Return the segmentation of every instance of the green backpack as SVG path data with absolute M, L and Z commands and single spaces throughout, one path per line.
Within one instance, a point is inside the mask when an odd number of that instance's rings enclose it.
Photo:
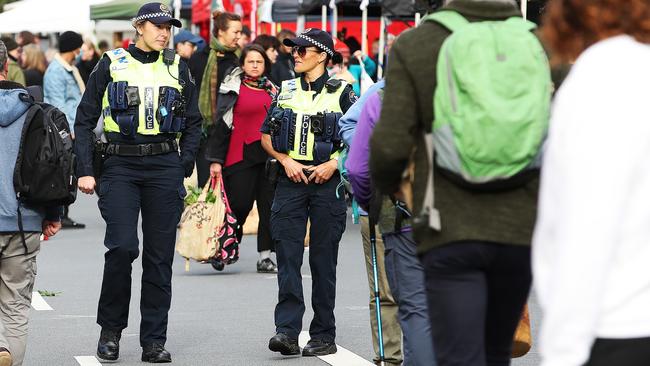
M 548 128 L 552 84 L 547 56 L 538 39 L 532 32 L 536 25 L 519 17 L 513 17 L 503 21 L 484 21 L 470 23 L 456 11 L 439 11 L 428 16 L 423 20 L 437 22 L 453 32 L 442 45 L 437 66 L 437 86 L 434 96 L 433 142 L 436 150 L 436 165 L 472 185 L 480 186 L 485 184 L 506 181 L 524 172 L 539 168 L 542 147 Z
M 539 41 L 532 32 L 536 25 L 519 17 L 513 17 L 503 21 L 468 22 L 464 17 L 455 11 L 444 10 L 429 15 L 422 20 L 439 23 L 453 33 L 442 44 L 437 63 L 437 87 L 434 94 L 434 120 L 431 134 L 427 134 L 426 141 L 431 166 L 421 214 L 416 220 L 437 231 L 441 230 L 440 212 L 434 206 L 433 164 L 455 182 L 464 186 L 489 190 L 502 190 L 522 185 L 540 167 L 542 147 L 548 130 L 552 84 L 548 59 Z

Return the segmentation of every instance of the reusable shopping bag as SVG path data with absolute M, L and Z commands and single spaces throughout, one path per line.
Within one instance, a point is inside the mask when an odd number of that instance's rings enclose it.
M 257 234 L 258 227 L 259 223 L 259 215 L 256 202 L 255 202 L 250 212 L 243 225 L 243 235 L 253 235 Z
M 219 177 L 219 185 L 220 199 L 225 208 L 225 213 L 223 222 L 216 234 L 219 244 L 217 252 L 213 260 L 213 267 L 218 270 L 218 264 L 233 264 L 239 259 L 239 242 L 237 238 L 236 231 L 238 224 L 237 220 L 231 209 L 224 186 L 222 176 Z
M 522 357 L 528 353 L 532 346 L 532 340 L 530 324 L 530 320 L 528 308 L 527 303 L 524 308 L 518 325 L 514 335 L 512 349 L 511 354 L 512 358 Z
M 208 197 L 213 196 L 212 192 L 222 192 L 222 182 L 212 179 L 205 186 L 197 201 L 187 206 L 182 214 L 180 223 L 179 236 L 177 240 L 176 249 L 178 253 L 186 259 L 186 270 L 189 270 L 189 260 L 193 259 L 200 262 L 205 262 L 216 256 L 220 245 L 218 233 L 220 232 L 224 225 L 226 213 L 226 205 L 222 199 L 217 199 L 209 200 Z

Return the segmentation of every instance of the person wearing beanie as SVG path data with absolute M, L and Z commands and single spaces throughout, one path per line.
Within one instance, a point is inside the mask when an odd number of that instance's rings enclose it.
M 10 37 L 2 37 L 1 39 L 3 43 L 4 43 L 8 53 L 8 72 L 6 80 L 15 82 L 24 85 L 26 84 L 25 77 L 22 69 L 19 62 L 22 50 L 14 39 Z
M 74 125 L 77 108 L 80 102 L 82 93 L 85 91 L 85 86 L 81 76 L 75 65 L 83 42 L 81 35 L 72 31 L 68 31 L 61 34 L 58 41 L 58 52 L 50 63 L 44 75 L 43 84 L 44 101 L 60 109 L 65 115 L 70 126 L 70 130 L 74 132 Z M 62 223 L 63 229 L 80 229 L 85 228 L 85 225 L 70 219 L 68 213 L 69 209 L 66 207 Z

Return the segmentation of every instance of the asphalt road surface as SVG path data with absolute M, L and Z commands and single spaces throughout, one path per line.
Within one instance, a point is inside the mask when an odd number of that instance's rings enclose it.
M 167 348 L 172 354 L 173 364 L 187 366 L 281 365 L 286 366 L 331 364 L 337 366 L 369 365 L 373 356 L 368 311 L 368 288 L 358 226 L 349 222 L 340 246 L 336 303 L 337 343 L 340 347 L 336 357 L 316 358 L 284 357 L 269 351 L 267 347 L 269 338 L 274 334 L 273 311 L 277 298 L 277 280 L 274 275 L 256 273 L 257 254 L 254 236 L 246 236 L 241 246 L 241 257 L 239 261 L 222 272 L 216 272 L 210 266 L 192 262 L 188 273 L 184 271 L 185 261 L 178 255 L 174 261 L 173 297 L 169 320 Z M 78 201 L 71 209 L 71 217 L 88 225 L 85 230 L 67 230 L 44 242 L 38 258 L 38 274 L 34 291 L 45 291 L 56 296 L 43 296 L 44 303 L 34 299 L 31 317 L 25 366 L 90 366 L 100 364 L 94 357 L 100 329 L 95 320 L 103 267 L 103 246 L 104 224 L 97 209 L 96 197 L 80 194 Z M 123 331 L 119 365 L 141 365 L 139 338 L 139 310 L 141 263 L 139 259 L 134 263 L 129 327 Z M 307 308 L 302 328 L 307 331 L 312 314 L 310 307 L 311 285 L 307 258 L 302 270 Z M 514 366 L 539 365 L 539 358 L 534 347 L 528 355 L 513 362 Z M 531 308 L 534 334 L 538 330 L 539 310 L 532 299 Z M 53 310 L 38 310 L 49 307 Z

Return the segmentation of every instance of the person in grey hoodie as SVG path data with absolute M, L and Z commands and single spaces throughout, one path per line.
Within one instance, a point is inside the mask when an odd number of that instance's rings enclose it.
M 63 207 L 24 207 L 18 202 L 13 184 L 14 169 L 19 149 L 20 138 L 29 105 L 19 98 L 20 94 L 28 94 L 23 86 L 7 80 L 7 51 L 4 43 L 0 41 L 0 289 L 0 362 L 0 366 L 21 366 L 24 358 L 32 291 L 36 272 L 36 256 L 40 248 L 40 233 L 50 236 L 55 235 L 61 227 L 60 219 L 63 211 Z M 25 244 L 18 228 L 18 208 L 22 215 Z

